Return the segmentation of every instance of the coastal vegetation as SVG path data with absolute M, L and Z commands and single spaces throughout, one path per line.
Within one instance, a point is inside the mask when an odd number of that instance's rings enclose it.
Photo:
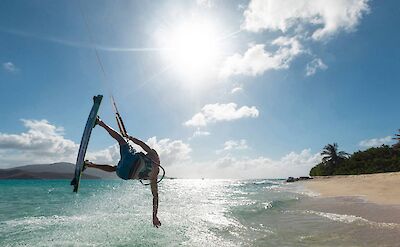
M 366 150 L 356 152 L 350 155 L 343 151 L 339 151 L 337 143 L 330 144 L 326 145 L 321 153 L 323 157 L 321 162 L 315 166 L 310 170 L 310 176 L 348 175 L 369 174 L 373 173 L 394 172 L 400 171 L 400 134 L 395 134 L 394 140 L 398 142 L 391 146 L 387 145 L 383 145 L 379 147 L 373 147 Z

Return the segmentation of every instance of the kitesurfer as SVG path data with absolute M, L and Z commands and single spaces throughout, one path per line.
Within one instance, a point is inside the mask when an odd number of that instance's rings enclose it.
M 96 119 L 96 124 L 104 128 L 118 143 L 120 147 L 120 160 L 117 166 L 96 164 L 85 160 L 85 166 L 100 169 L 107 172 L 115 172 L 121 178 L 125 180 L 132 179 L 141 179 L 150 180 L 150 185 L 153 198 L 153 225 L 158 228 L 161 224 L 157 216 L 158 208 L 158 188 L 157 181 L 159 170 L 160 160 L 157 152 L 142 141 L 132 136 L 127 136 L 128 139 L 142 148 L 147 153 L 137 152 L 130 146 L 125 138 L 105 123 L 99 118 Z

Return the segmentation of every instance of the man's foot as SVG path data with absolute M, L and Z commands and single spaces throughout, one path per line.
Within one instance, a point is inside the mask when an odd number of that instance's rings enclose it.
M 101 120 L 99 116 L 96 116 L 96 120 L 94 125 L 93 128 L 97 126 L 98 125 L 100 125 L 98 124 L 102 121 Z
M 93 165 L 93 163 L 88 160 L 85 160 L 84 163 L 82 170 L 83 171 L 88 167 L 92 167 Z

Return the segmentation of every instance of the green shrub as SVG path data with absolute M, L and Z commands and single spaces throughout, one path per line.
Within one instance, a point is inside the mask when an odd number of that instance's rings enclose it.
M 338 163 L 333 166 L 328 162 L 320 163 L 314 167 L 310 170 L 310 176 L 344 175 L 349 175 L 368 174 L 372 173 L 395 172 L 400 171 L 400 149 L 392 147 L 386 145 L 382 145 L 381 147 L 370 148 L 364 151 L 359 151 L 354 153 L 347 158 L 342 160 Z

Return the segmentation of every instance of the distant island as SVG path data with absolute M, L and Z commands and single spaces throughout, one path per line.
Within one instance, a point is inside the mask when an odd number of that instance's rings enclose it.
M 398 142 L 391 146 L 387 145 L 383 145 L 379 147 L 373 147 L 363 151 L 359 151 L 352 154 L 351 155 L 343 151 L 338 151 L 338 147 L 337 143 L 330 144 L 326 145 L 321 153 L 323 156 L 322 162 L 313 167 L 310 171 L 310 176 L 320 176 L 343 175 L 354 175 L 378 173 L 392 172 L 396 172 L 400 171 L 400 134 L 395 134 L 394 140 Z
M 0 169 L 0 179 L 72 179 L 74 173 L 75 165 L 71 163 L 63 162 L 59 162 L 59 163 L 27 165 L 5 169 Z M 113 173 L 109 173 L 99 170 L 88 168 L 83 174 L 83 179 L 113 179 L 118 177 Z
M 6 169 L 0 169 L 0 179 L 72 179 L 74 175 L 75 165 L 71 163 L 65 162 L 57 162 L 59 163 L 43 164 L 37 164 L 20 166 Z M 118 179 L 117 175 L 113 172 L 111 173 L 107 172 L 97 169 L 91 168 L 87 168 L 82 175 L 82 179 Z M 177 179 L 173 177 L 169 177 L 165 176 L 164 179 Z

